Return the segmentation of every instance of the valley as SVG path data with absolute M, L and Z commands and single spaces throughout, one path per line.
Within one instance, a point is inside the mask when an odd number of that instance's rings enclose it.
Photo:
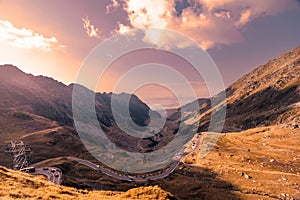
M 11 195 L 22 197 L 38 198 L 35 194 L 28 193 L 33 187 L 43 187 L 59 191 L 65 191 L 58 194 L 55 198 L 65 199 L 72 197 L 67 194 L 87 196 L 99 195 L 104 198 L 106 194 L 117 197 L 132 198 L 129 191 L 138 191 L 147 198 L 151 199 L 153 193 L 157 193 L 158 197 L 174 199 L 300 199 L 299 181 L 300 177 L 300 106 L 300 46 L 281 55 L 247 74 L 226 89 L 226 119 L 222 133 L 208 130 L 211 117 L 225 102 L 212 106 L 209 99 L 198 99 L 201 115 L 191 110 L 181 117 L 180 108 L 174 110 L 170 113 L 164 126 L 160 132 L 141 139 L 127 134 L 116 125 L 110 108 L 111 94 L 95 93 L 95 108 L 100 126 L 105 132 L 108 138 L 118 146 L 131 152 L 145 153 L 160 149 L 173 140 L 177 133 L 180 123 L 197 125 L 199 137 L 189 142 L 185 152 L 169 166 L 148 174 L 118 174 L 93 157 L 81 141 L 75 127 L 72 112 L 72 90 L 74 85 L 66 85 L 50 78 L 25 74 L 15 66 L 9 65 L 0 66 L 0 90 L 1 94 L 0 109 L 0 118 L 1 122 L 0 133 L 0 163 L 1 167 L 0 174 L 4 178 L 5 187 L 11 187 L 11 180 L 21 180 L 12 183 L 24 188 L 26 182 L 30 182 L 32 187 L 25 191 L 18 190 L 18 194 L 9 194 L 6 189 L 0 189 L 0 198 L 15 198 Z M 58 168 L 62 173 L 62 185 L 54 189 L 54 185 L 46 182 L 40 177 L 35 177 L 17 172 L 14 173 L 6 168 L 12 168 L 12 158 L 4 151 L 9 141 L 23 141 L 31 148 L 30 162 L 38 168 L 51 167 Z M 130 102 L 130 114 L 135 123 L 145 127 L 149 122 L 149 112 L 153 114 L 158 120 L 161 116 L 140 100 L 137 96 L 132 96 Z M 124 98 L 128 98 L 128 94 L 117 94 L 119 106 L 123 108 Z M 125 117 L 124 113 L 120 112 L 118 118 Z M 195 102 L 185 105 L 186 110 Z M 89 118 L 84 119 L 90 128 Z M 87 88 L 83 88 L 84 92 L 91 93 Z M 133 130 L 137 133 L 142 130 Z M 128 128 L 132 127 L 125 123 Z

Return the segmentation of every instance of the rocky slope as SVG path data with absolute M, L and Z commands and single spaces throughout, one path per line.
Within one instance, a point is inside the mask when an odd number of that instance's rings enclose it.
M 277 58 L 272 60 L 265 64 L 260 66 L 251 72 L 245 75 L 226 89 L 226 120 L 223 132 L 227 132 L 245 130 L 259 126 L 278 125 L 281 127 L 289 127 L 297 129 L 299 128 L 300 120 L 300 46 L 295 49 L 284 53 Z M 212 111 L 209 99 L 199 99 L 198 101 L 201 111 L 200 115 L 191 112 L 190 117 L 197 117 L 200 124 L 199 131 L 204 131 L 208 128 Z M 173 119 L 179 117 L 178 112 L 169 117 Z M 191 104 L 188 104 L 182 108 L 185 109 Z M 213 108 L 216 109 L 219 105 Z
M 275 125 L 279 125 L 286 127 L 299 128 L 300 120 L 300 109 L 299 105 L 300 99 L 300 45 L 298 48 L 284 53 L 277 58 L 270 61 L 264 65 L 260 66 L 234 83 L 228 90 L 228 98 L 227 102 L 228 106 L 227 111 L 227 124 L 233 126 L 240 128 L 244 130 L 258 126 Z

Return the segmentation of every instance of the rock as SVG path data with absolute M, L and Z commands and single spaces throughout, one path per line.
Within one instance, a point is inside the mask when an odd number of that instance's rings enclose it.
M 209 166 L 210 164 L 211 163 L 207 161 L 207 162 L 204 163 L 204 164 Z
M 275 162 L 275 159 L 270 159 L 271 164 L 272 163 Z
M 244 174 L 244 177 L 247 179 L 251 179 L 252 177 L 246 174 Z

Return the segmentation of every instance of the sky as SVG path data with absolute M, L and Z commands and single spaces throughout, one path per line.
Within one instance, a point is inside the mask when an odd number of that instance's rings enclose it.
M 265 0 L 261 1 L 253 0 L 100 0 L 54 0 L 50 1 L 30 0 L 0 0 L 0 64 L 12 64 L 18 67 L 26 73 L 49 76 L 66 84 L 74 83 L 80 68 L 92 50 L 102 42 L 115 35 L 126 35 L 141 29 L 154 28 L 173 30 L 190 38 L 198 44 L 202 49 L 206 50 L 217 66 L 221 74 L 226 87 L 248 72 L 283 53 L 300 45 L 300 2 L 296 0 Z M 208 88 L 203 78 L 196 76 L 191 66 L 181 59 L 167 52 L 145 51 L 128 54 L 115 61 L 110 69 L 106 72 L 107 76 L 98 85 L 95 90 L 102 92 L 112 92 L 117 81 L 134 66 L 153 61 L 173 67 L 188 79 L 198 97 L 209 97 Z M 159 84 L 146 84 L 138 87 L 136 94 L 144 101 L 150 105 L 160 104 L 169 107 L 176 107 L 175 97 L 171 90 Z M 171 37 L 147 35 L 145 30 L 143 41 L 157 48 L 165 47 L 170 49 L 188 48 L 189 44 L 185 42 L 179 41 L 177 37 Z M 146 75 L 160 75 L 178 88 L 183 95 L 186 86 L 180 82 L 174 82 L 170 77 L 153 70 Z M 187 94 L 186 98 L 187 102 L 191 100 Z M 138 77 L 142 78 L 142 73 Z

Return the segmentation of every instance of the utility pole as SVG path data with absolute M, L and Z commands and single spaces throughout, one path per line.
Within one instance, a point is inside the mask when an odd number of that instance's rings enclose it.
M 22 142 L 24 141 L 10 141 L 10 142 L 7 147 L 6 152 L 8 152 L 13 158 L 13 169 L 16 170 L 20 170 L 29 166 L 29 162 L 28 155 L 31 151 L 29 147 Z

